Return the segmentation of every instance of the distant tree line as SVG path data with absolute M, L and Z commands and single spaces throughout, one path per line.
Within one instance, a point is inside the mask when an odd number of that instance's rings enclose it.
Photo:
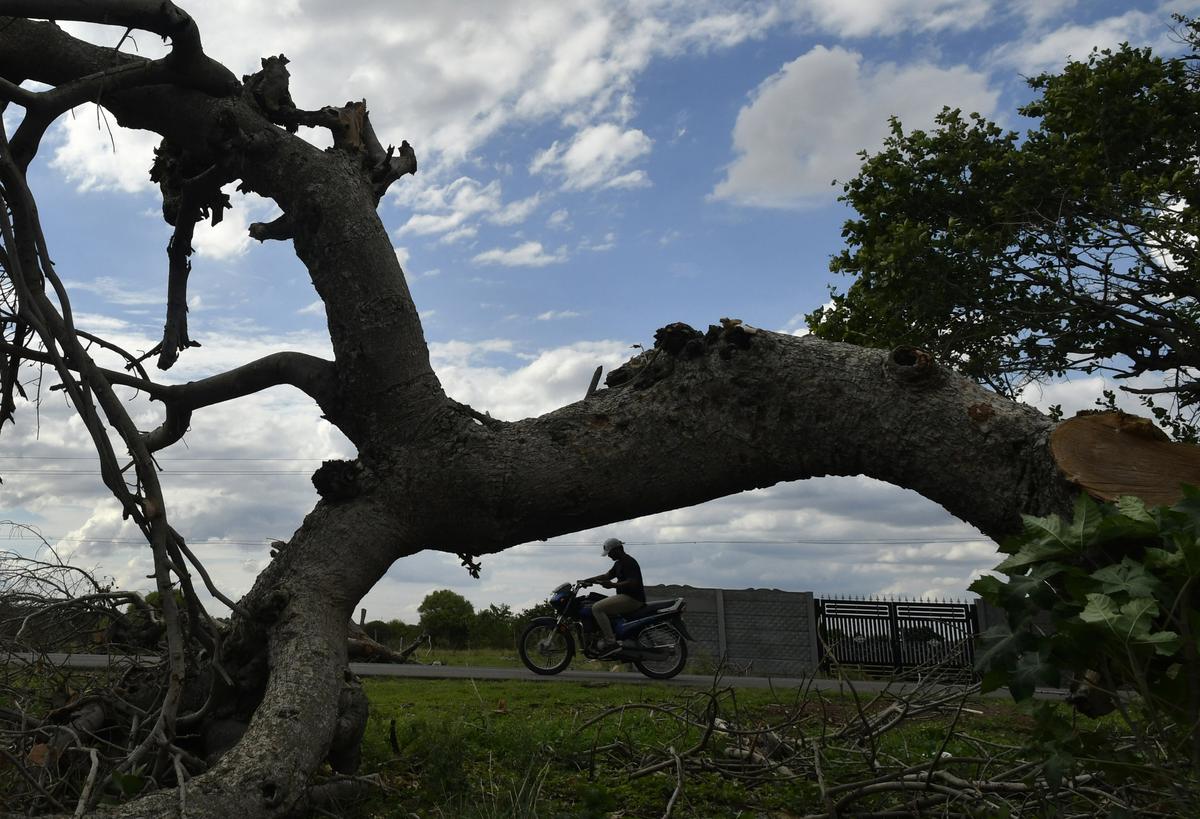
M 472 603 L 452 590 L 442 588 L 427 595 L 418 608 L 419 621 L 411 625 L 399 619 L 367 621 L 363 627 L 370 637 L 391 648 L 397 649 L 427 635 L 438 648 L 510 648 L 514 646 L 517 628 L 532 617 L 552 613 L 548 603 L 543 602 L 515 614 L 508 604 L 492 604 L 476 611 Z

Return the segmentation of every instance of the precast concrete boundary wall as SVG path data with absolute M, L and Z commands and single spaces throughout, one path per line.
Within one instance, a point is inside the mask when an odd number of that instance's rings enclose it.
M 655 585 L 645 589 L 648 600 L 664 600 L 682 597 L 688 602 L 683 618 L 695 641 L 689 646 L 694 660 L 710 661 L 714 669 L 724 658 L 730 672 L 761 676 L 801 676 L 815 673 L 820 660 L 820 647 L 817 640 L 815 605 L 812 593 L 761 589 L 728 590 L 674 585 Z

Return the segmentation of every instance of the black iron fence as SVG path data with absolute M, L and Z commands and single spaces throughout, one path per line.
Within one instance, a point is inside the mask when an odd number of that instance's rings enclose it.
M 815 605 L 823 668 L 835 665 L 858 667 L 867 672 L 892 673 L 935 667 L 948 671 L 971 673 L 973 669 L 975 638 L 980 630 L 975 604 L 964 602 L 942 602 L 860 599 L 842 599 L 816 598 Z

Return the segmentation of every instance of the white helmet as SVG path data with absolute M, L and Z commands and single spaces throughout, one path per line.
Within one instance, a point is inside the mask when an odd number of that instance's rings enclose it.
M 619 548 L 622 548 L 624 544 L 621 540 L 614 538 L 608 538 L 602 545 L 602 552 L 604 556 L 609 556 L 612 551 Z

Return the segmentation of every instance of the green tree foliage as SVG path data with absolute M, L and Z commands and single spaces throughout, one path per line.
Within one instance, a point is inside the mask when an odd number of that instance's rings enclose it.
M 516 618 L 508 604 L 492 604 L 476 613 L 472 631 L 472 642 L 475 646 L 498 648 L 513 648 L 515 637 L 514 631 Z
M 379 620 L 366 621 L 363 628 L 367 635 L 373 639 L 392 649 L 399 649 L 403 646 L 409 645 L 420 636 L 421 631 L 420 626 L 405 624 L 401 619 L 392 619 L 387 621 Z
M 843 225 L 846 249 L 831 260 L 831 269 L 855 278 L 846 292 L 833 292 L 832 304 L 807 316 L 813 332 L 825 338 L 884 348 L 906 343 L 921 347 L 1010 398 L 1030 382 L 1075 371 L 1106 373 L 1119 380 L 1148 375 L 1131 388 L 1178 437 L 1194 440 L 1200 400 L 1200 313 L 1196 237 L 1200 232 L 1200 83 L 1195 61 L 1200 55 L 1200 24 L 1179 16 L 1178 31 L 1190 49 L 1183 57 L 1165 58 L 1125 45 L 1068 63 L 1060 73 L 1039 75 L 1027 81 L 1039 95 L 1019 111 L 1035 123 L 1022 137 L 978 115 L 945 108 L 931 131 L 906 131 L 895 117 L 882 151 L 864 154 L 862 167 L 840 198 L 859 213 Z
M 432 592 L 426 596 L 418 608 L 421 629 L 427 633 L 436 644 L 452 648 L 460 648 L 466 646 L 475 618 L 474 607 L 467 599 L 449 589 L 443 589 Z
M 1136 498 L 1122 498 L 1115 505 L 1099 504 L 1081 495 L 1072 520 L 1026 517 L 1024 534 L 1001 547 L 1009 556 L 996 569 L 1003 577 L 983 577 L 970 588 L 1006 613 L 1007 624 L 986 631 L 977 659 L 986 691 L 1006 685 L 1016 700 L 1030 700 L 1037 685 L 1058 685 L 1062 673 L 1083 680 L 1108 708 L 1116 707 L 1128 739 L 1117 737 L 1118 727 L 1107 723 L 1082 730 L 1063 716 L 1062 710 L 1044 702 L 1037 709 L 1033 738 L 1046 754 L 1048 774 L 1059 776 L 1098 765 L 1112 776 L 1140 776 L 1148 787 L 1160 787 L 1192 805 L 1180 815 L 1200 815 L 1200 516 L 1200 491 L 1186 486 L 1183 500 L 1171 508 L 1149 509 Z

